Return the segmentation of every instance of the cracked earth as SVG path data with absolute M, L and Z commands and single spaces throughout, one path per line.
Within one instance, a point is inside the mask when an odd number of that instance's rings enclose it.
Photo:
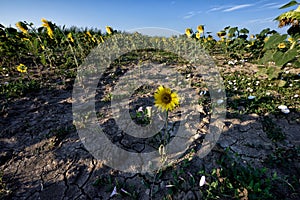
M 118 195 L 110 197 L 115 185 L 125 188 L 130 192 L 136 194 L 137 199 L 150 199 L 150 191 L 148 185 L 154 184 L 158 191 L 152 198 L 161 199 L 164 195 L 164 189 L 168 181 L 168 177 L 154 181 L 151 175 L 123 173 L 104 165 L 101 160 L 97 160 L 86 150 L 79 137 L 72 121 L 72 90 L 63 87 L 54 89 L 43 89 L 38 92 L 29 94 L 24 97 L 5 103 L 1 112 L 0 143 L 0 170 L 3 175 L 2 180 L 5 184 L 5 195 L 1 198 L 8 199 L 117 199 L 127 199 Z M 209 154 L 204 159 L 192 158 L 190 169 L 192 170 L 205 166 L 207 170 L 217 166 L 216 162 L 227 148 L 230 153 L 240 155 L 242 163 L 247 163 L 256 168 L 268 167 L 282 176 L 293 174 L 299 178 L 300 161 L 297 154 L 287 160 L 289 164 L 288 170 L 284 167 L 277 166 L 269 167 L 266 162 L 267 158 L 279 148 L 288 152 L 300 147 L 300 138 L 299 113 L 292 113 L 278 117 L 270 115 L 275 124 L 281 128 L 286 136 L 285 140 L 276 143 L 268 138 L 263 126 L 262 117 L 254 114 L 237 116 L 227 116 L 222 134 L 217 144 Z M 200 199 L 201 195 L 198 191 L 204 188 L 196 187 L 190 188 L 186 185 L 186 189 L 176 194 L 173 199 Z M 299 194 L 285 194 L 288 200 L 300 198 Z M 142 148 L 140 143 L 135 145 L 137 149 Z M 104 116 L 103 122 L 108 123 Z M 200 176 L 195 178 L 199 181 Z

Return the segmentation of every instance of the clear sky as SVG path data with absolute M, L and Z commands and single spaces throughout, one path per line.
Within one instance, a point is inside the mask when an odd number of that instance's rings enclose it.
M 263 29 L 268 27 L 276 30 L 282 33 L 286 33 L 286 28 L 282 29 L 277 28 L 278 23 L 272 20 L 283 12 L 291 9 L 278 10 L 279 7 L 289 2 L 289 0 L 196 0 L 135 0 L 87 0 L 83 1 L 75 0 L 0 0 L 1 9 L 0 16 L 0 23 L 6 26 L 15 26 L 15 22 L 22 21 L 32 22 L 37 27 L 41 26 L 41 18 L 45 18 L 53 22 L 57 25 L 65 25 L 69 27 L 73 25 L 80 27 L 96 28 L 104 31 L 107 24 L 117 30 L 125 31 L 131 29 L 146 27 L 158 27 L 172 29 L 184 33 L 185 29 L 189 27 L 195 30 L 197 26 L 201 24 L 205 25 L 205 31 L 211 31 L 215 37 L 217 32 L 227 26 L 236 26 L 249 29 L 252 34 L 258 33 Z

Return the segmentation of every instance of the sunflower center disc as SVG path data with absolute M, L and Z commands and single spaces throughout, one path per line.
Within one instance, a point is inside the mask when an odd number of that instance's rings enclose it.
M 168 94 L 164 94 L 162 99 L 163 103 L 168 104 L 171 102 L 171 96 Z

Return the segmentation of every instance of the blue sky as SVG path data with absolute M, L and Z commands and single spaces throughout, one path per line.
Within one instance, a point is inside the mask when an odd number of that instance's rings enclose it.
M 172 29 L 184 33 L 186 27 L 191 27 L 194 31 L 199 24 L 205 24 L 205 31 L 212 31 L 214 36 L 220 30 L 229 25 L 249 29 L 251 33 L 258 33 L 263 29 L 268 27 L 285 34 L 286 28 L 280 29 L 277 28 L 278 23 L 272 20 L 284 11 L 292 9 L 278 10 L 279 7 L 289 2 L 289 0 L 196 0 L 187 1 L 183 0 L 152 0 L 143 1 L 131 0 L 107 0 L 103 1 L 89 0 L 84 1 L 74 0 L 47 0 L 3 0 L 0 2 L 1 8 L 0 19 L 0 23 L 6 26 L 15 26 L 15 22 L 22 21 L 32 22 L 37 27 L 41 26 L 41 18 L 45 18 L 59 25 L 65 25 L 69 27 L 73 25 L 80 27 L 98 28 L 104 31 L 106 24 L 118 30 L 125 31 L 131 29 L 146 27 L 158 27 Z

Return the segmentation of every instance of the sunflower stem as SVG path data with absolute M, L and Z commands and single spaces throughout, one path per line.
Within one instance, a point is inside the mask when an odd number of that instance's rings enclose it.
M 167 134 L 168 130 L 167 132 L 168 124 L 168 109 L 166 112 L 165 128 L 164 137 L 164 145 L 165 147 L 167 143 L 166 139 L 167 141 Z

